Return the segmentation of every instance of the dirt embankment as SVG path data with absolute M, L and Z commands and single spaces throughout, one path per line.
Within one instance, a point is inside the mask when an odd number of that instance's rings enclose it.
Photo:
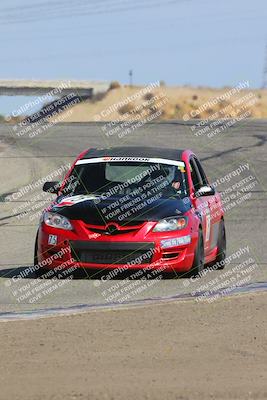
M 152 121 L 157 120 L 184 119 L 182 120 L 195 119 L 209 119 L 232 118 L 236 117 L 245 118 L 267 118 L 267 90 L 253 90 L 246 88 L 241 90 L 229 87 L 221 89 L 183 87 L 175 87 L 159 86 L 151 88 L 149 87 L 139 87 L 119 86 L 107 91 L 105 95 L 100 97 L 74 106 L 70 111 L 66 111 L 61 120 L 67 122 L 108 121 L 118 121 L 141 120 L 148 118 Z
M 267 90 L 261 90 L 249 89 L 249 82 L 242 82 L 234 88 L 230 87 L 226 87 L 221 89 L 214 89 L 206 87 L 192 87 L 188 86 L 180 87 L 169 87 L 156 82 L 146 86 L 133 86 L 121 85 L 117 82 L 113 82 L 110 87 L 106 92 L 96 94 L 93 99 L 72 104 L 63 111 L 62 110 L 52 117 L 53 122 L 80 122 L 103 121 L 123 121 L 139 120 L 143 122 L 148 122 L 162 120 L 180 119 L 184 120 L 193 119 L 209 119 L 238 118 L 242 119 L 249 118 L 267 118 Z M 17 123 L 22 119 L 21 117 L 7 119 L 12 123 Z

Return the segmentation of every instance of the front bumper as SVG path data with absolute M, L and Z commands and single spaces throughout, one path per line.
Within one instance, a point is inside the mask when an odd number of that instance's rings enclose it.
M 166 271 L 186 272 L 192 267 L 194 256 L 195 247 L 198 239 L 197 233 L 192 232 L 192 228 L 188 227 L 182 231 L 158 233 L 152 233 L 148 222 L 143 230 L 134 233 L 126 234 L 122 233 L 115 236 L 99 235 L 93 235 L 93 232 L 83 231 L 83 229 L 71 231 L 67 231 L 50 227 L 41 223 L 38 234 L 38 263 L 46 268 L 54 269 L 59 267 L 64 268 L 82 268 L 107 270 L 118 269 L 124 270 L 145 269 L 160 269 Z M 191 244 L 175 246 L 168 248 L 162 248 L 160 241 L 186 235 L 191 235 Z M 56 238 L 56 244 L 49 244 L 49 236 L 53 234 Z

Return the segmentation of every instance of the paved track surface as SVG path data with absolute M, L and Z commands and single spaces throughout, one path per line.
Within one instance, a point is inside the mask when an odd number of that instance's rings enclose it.
M 229 190 L 230 200 L 225 194 L 225 205 L 229 208 L 226 217 L 228 248 L 228 255 L 238 254 L 224 270 L 210 272 L 200 280 L 172 279 L 168 276 L 149 284 L 141 290 L 141 281 L 135 281 L 135 288 L 140 287 L 139 294 L 130 294 L 130 301 L 168 297 L 205 291 L 208 286 L 215 289 L 216 284 L 226 288 L 234 284 L 248 284 L 267 281 L 266 242 L 267 227 L 266 212 L 266 189 L 267 185 L 266 160 L 267 121 L 258 120 L 239 123 L 209 139 L 205 134 L 197 136 L 190 123 L 186 125 L 182 122 L 176 121 L 153 124 L 148 124 L 121 139 L 113 135 L 109 137 L 105 136 L 101 123 L 57 125 L 32 138 L 25 134 L 18 138 L 11 125 L 0 125 L 1 210 L 0 221 L 0 312 L 19 312 L 57 307 L 68 307 L 83 304 L 95 305 L 113 303 L 122 298 L 122 293 L 118 298 L 114 297 L 125 281 L 119 279 L 103 283 L 99 275 L 86 277 L 80 275 L 74 279 L 56 280 L 16 279 L 17 275 L 32 265 L 34 240 L 39 218 L 37 214 L 46 204 L 47 194 L 42 194 L 40 185 L 19 197 L 19 190 L 29 184 L 33 184 L 74 159 L 84 149 L 95 146 L 148 145 L 163 147 L 190 148 L 199 155 L 211 181 L 222 180 L 218 187 L 220 191 Z M 47 283 L 47 293 L 34 301 L 33 288 Z M 241 275 L 234 270 L 235 266 L 250 259 L 247 265 L 258 265 L 249 270 L 245 264 Z M 251 176 L 250 180 L 242 184 L 242 180 Z M 243 170 L 239 175 L 233 173 L 240 170 L 241 165 Z M 26 215 L 22 215 L 26 209 L 31 211 Z M 234 184 L 239 184 L 238 188 L 232 189 Z M 30 289 L 32 295 L 26 295 Z M 247 186 L 254 181 L 252 187 Z M 226 176 L 230 177 L 228 182 Z

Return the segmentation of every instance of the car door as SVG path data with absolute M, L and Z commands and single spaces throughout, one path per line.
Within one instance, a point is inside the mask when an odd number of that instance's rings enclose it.
M 203 236 L 205 255 L 206 255 L 210 252 L 211 248 L 212 226 L 212 222 L 210 208 L 210 204 L 212 196 L 199 196 L 201 197 L 196 197 L 194 202 L 195 204 L 196 210 L 199 214 L 201 218 L 202 222 L 203 230 Z M 207 179 L 205 175 L 203 170 L 197 166 L 201 164 L 193 155 L 190 159 L 190 167 L 191 175 L 194 191 L 196 192 L 203 186 L 208 185 Z
M 221 197 L 219 193 L 215 191 L 215 194 L 212 196 L 208 196 L 209 207 L 210 211 L 211 225 L 210 243 L 210 247 L 211 251 L 213 248 L 217 246 L 219 233 L 219 228 L 222 215 L 222 210 Z M 208 180 L 204 170 L 198 159 L 196 157 L 196 162 L 203 181 L 206 185 L 210 186 L 210 184 Z
M 211 196 L 207 196 L 208 198 L 208 203 L 210 211 L 211 228 L 210 233 L 210 249 L 211 251 L 216 247 L 218 242 L 219 228 L 220 223 L 222 215 L 221 208 L 222 208 L 220 195 L 219 193 L 215 191 L 215 194 Z M 195 160 L 197 165 L 204 184 L 210 186 L 210 184 L 205 173 L 203 168 L 199 160 L 196 158 Z

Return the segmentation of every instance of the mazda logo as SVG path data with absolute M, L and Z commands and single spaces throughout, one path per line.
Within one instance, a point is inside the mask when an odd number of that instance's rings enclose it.
M 115 224 L 111 224 L 107 226 L 107 230 L 109 234 L 111 234 L 115 233 L 118 229 L 116 225 Z

